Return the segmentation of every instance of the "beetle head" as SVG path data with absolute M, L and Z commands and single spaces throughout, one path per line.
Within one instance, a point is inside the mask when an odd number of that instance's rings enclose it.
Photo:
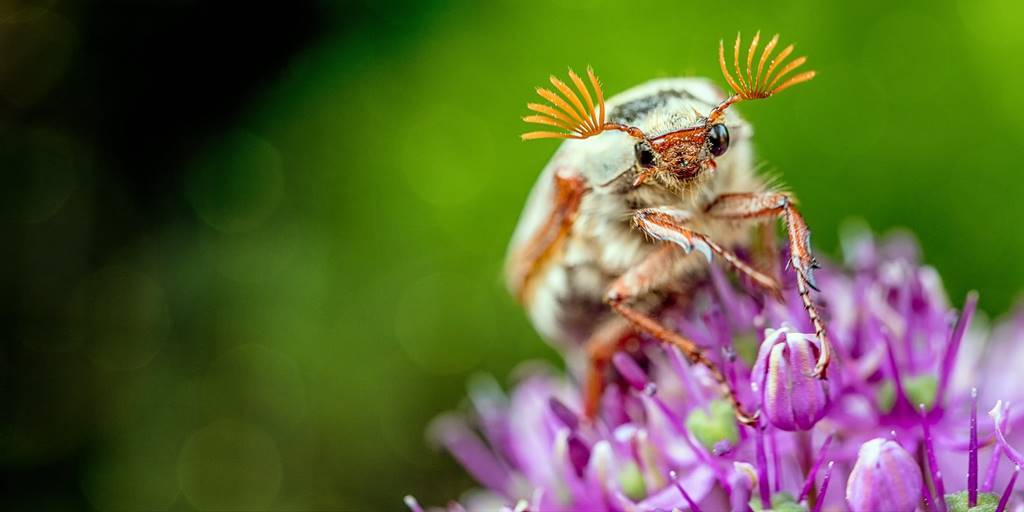
M 606 121 L 604 97 L 600 84 L 592 69 L 588 68 L 587 73 L 593 95 L 580 77 L 570 69 L 569 76 L 576 90 L 552 75 L 549 80 L 560 94 L 538 87 L 537 93 L 551 104 L 528 103 L 528 108 L 536 114 L 522 118 L 527 122 L 555 127 L 565 131 L 536 131 L 523 134 L 523 140 L 550 138 L 585 139 L 609 130 L 622 131 L 634 138 L 638 171 L 634 185 L 639 186 L 651 177 L 660 177 L 685 183 L 693 181 L 715 169 L 715 158 L 725 153 L 729 145 L 729 132 L 723 120 L 728 108 L 739 102 L 766 98 L 794 85 L 810 80 L 816 75 L 813 70 L 786 77 L 807 60 L 802 56 L 782 65 L 795 48 L 791 44 L 773 57 L 779 36 L 773 36 L 765 46 L 754 68 L 754 59 L 760 40 L 760 31 L 754 37 L 747 53 L 745 75 L 740 68 L 740 37 L 738 33 L 734 46 L 733 66 L 737 77 L 731 74 L 726 63 L 724 43 L 720 41 L 719 62 L 725 79 L 733 91 L 731 95 L 691 126 L 651 138 L 637 127 Z
M 660 177 L 685 184 L 701 177 L 704 173 L 715 169 L 715 158 L 722 155 L 728 149 L 730 135 L 727 127 L 723 122 L 710 123 L 708 118 L 701 117 L 697 125 L 650 138 L 644 138 L 636 143 L 635 149 L 638 172 L 634 185 L 638 186 L 651 177 Z

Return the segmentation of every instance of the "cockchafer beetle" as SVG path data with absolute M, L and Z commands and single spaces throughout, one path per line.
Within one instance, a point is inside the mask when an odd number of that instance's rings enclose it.
M 733 49 L 733 77 L 726 62 L 724 43 L 719 44 L 719 64 L 732 93 L 726 97 L 710 80 L 699 78 L 658 79 L 634 87 L 605 101 L 599 80 L 589 67 L 585 80 L 570 69 L 571 86 L 553 76 L 549 80 L 556 90 L 536 89 L 549 104 L 527 104 L 535 114 L 522 118 L 527 122 L 546 125 L 565 131 L 536 131 L 524 134 L 522 139 L 567 138 L 547 165 L 530 194 L 509 247 L 505 270 L 508 286 L 525 307 L 537 331 L 553 342 L 584 347 L 587 358 L 585 414 L 594 418 L 605 383 L 604 373 L 613 354 L 639 332 L 678 347 L 692 363 L 704 364 L 732 402 L 739 420 L 751 424 L 757 417 L 746 412 L 726 378 L 703 348 L 661 323 L 656 315 L 670 297 L 685 296 L 694 278 L 705 269 L 696 251 L 711 261 L 712 253 L 773 296 L 781 293 L 781 284 L 772 265 L 756 265 L 740 259 L 733 250 L 750 245 L 759 231 L 761 240 L 774 240 L 772 220 L 781 219 L 785 225 L 797 287 L 821 348 L 814 375 L 824 379 L 832 355 L 824 324 L 810 295 L 817 265 L 810 251 L 810 233 L 791 197 L 757 175 L 753 161 L 750 126 L 730 107 L 739 102 L 766 98 L 815 76 L 814 70 L 791 74 L 806 61 L 803 56 L 783 64 L 793 51 L 791 44 L 772 57 L 779 35 L 770 38 L 756 62 L 760 32 L 751 41 L 742 71 L 739 34 Z

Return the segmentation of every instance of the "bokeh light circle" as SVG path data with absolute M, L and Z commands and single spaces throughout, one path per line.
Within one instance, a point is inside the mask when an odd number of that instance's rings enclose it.
M 194 507 L 201 510 L 266 510 L 271 508 L 280 489 L 282 480 L 282 467 L 280 454 L 276 442 L 267 432 L 256 426 L 222 418 L 195 431 L 182 447 L 178 462 L 178 478 L 181 492 Z
M 443 208 L 460 206 L 473 200 L 493 178 L 487 175 L 494 160 L 494 145 L 491 137 L 489 124 L 474 111 L 466 110 L 448 104 L 426 102 L 417 106 L 420 111 L 397 127 L 403 131 L 398 135 L 403 142 L 395 145 L 396 162 L 410 189 L 434 206 Z M 460 128 L 459 134 L 437 128 L 437 119 L 445 119 L 446 123 Z M 431 148 L 425 152 L 420 148 Z
M 148 364 L 159 351 L 165 341 L 171 325 L 170 313 L 163 288 L 152 278 L 136 270 L 126 267 L 111 266 L 103 269 L 85 278 L 72 295 L 70 307 L 70 333 L 73 339 L 81 345 L 94 363 L 102 368 L 118 370 L 127 370 L 140 368 Z
M 176 479 L 174 450 L 169 450 L 164 440 L 152 440 L 148 444 L 119 449 L 113 448 L 101 452 L 91 462 L 82 478 L 81 485 L 86 496 L 94 507 L 99 510 L 168 510 L 180 495 Z
M 306 393 L 303 375 L 297 364 L 286 355 L 257 344 L 246 344 L 231 349 L 219 357 L 208 369 L 202 387 L 203 404 L 208 412 L 273 425 L 294 425 L 302 420 L 306 409 Z
M 260 227 L 276 210 L 284 192 L 284 179 L 281 156 L 277 149 L 265 139 L 244 131 L 235 131 L 227 135 L 221 145 L 192 165 L 186 176 L 185 190 L 188 200 L 196 213 L 205 223 L 216 230 L 228 233 L 250 232 Z
M 33 106 L 55 86 L 66 71 L 77 42 L 77 33 L 71 22 L 54 12 L 44 9 L 21 9 L 17 6 L 11 9 L 0 8 L 0 16 L 9 14 L 7 21 L 0 20 L 4 29 L 0 31 L 0 98 L 18 107 L 25 108 Z
M 456 273 L 436 273 L 412 282 L 397 303 L 395 313 L 395 328 L 400 344 L 408 356 L 425 371 L 441 374 L 459 374 L 475 367 L 483 357 L 495 338 L 495 318 L 492 309 L 494 301 L 487 296 L 488 287 Z
M 45 130 L 34 130 L 26 134 L 10 133 L 0 138 L 0 161 L 7 162 L 17 170 L 7 173 L 5 183 L 0 194 L 0 218 L 29 223 L 37 223 L 47 220 L 59 211 L 71 195 L 77 184 L 82 160 L 78 146 L 63 135 Z

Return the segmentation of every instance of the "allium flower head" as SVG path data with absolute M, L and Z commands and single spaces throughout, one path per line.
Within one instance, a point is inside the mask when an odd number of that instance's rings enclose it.
M 1018 450 L 1023 414 L 1014 414 L 1008 403 L 1024 399 L 1024 390 L 1015 376 L 1024 362 L 1024 310 L 996 328 L 987 346 L 985 328 L 971 327 L 977 296 L 969 295 L 959 313 L 952 309 L 936 270 L 918 263 L 916 245 L 906 237 L 893 237 L 880 244 L 863 232 L 843 238 L 844 265 L 825 264 L 816 277 L 836 357 L 825 382 L 809 377 L 819 349 L 792 280 L 780 302 L 741 282 L 736 286 L 716 266 L 684 305 L 665 309 L 660 320 L 701 346 L 723 373 L 729 386 L 749 410 L 760 410 L 760 422 L 754 426 L 740 425 L 719 384 L 702 365 L 690 366 L 679 351 L 650 339 L 613 357 L 598 417 L 583 418 L 580 375 L 533 367 L 506 394 L 492 381 L 471 387 L 473 412 L 444 415 L 434 423 L 430 435 L 456 457 L 483 487 L 449 506 L 449 510 L 589 511 L 910 510 L 952 511 L 985 510 L 999 512 L 1024 505 L 1013 487 L 1024 458 Z M 989 405 L 1001 400 L 987 417 L 977 415 L 978 402 Z

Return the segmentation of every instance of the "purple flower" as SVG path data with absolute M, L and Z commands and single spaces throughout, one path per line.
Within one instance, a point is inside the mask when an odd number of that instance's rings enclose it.
M 760 396 L 762 409 L 773 426 L 786 431 L 807 430 L 813 427 L 825 414 L 829 405 L 828 383 L 811 376 L 818 358 L 819 348 L 812 336 L 791 332 L 785 327 L 779 330 L 768 330 L 752 372 L 752 389 Z
M 923 481 L 920 468 L 909 453 L 895 441 L 882 438 L 877 438 L 864 443 L 859 450 L 857 458 L 847 482 L 846 499 L 853 512 L 911 512 L 916 508 L 919 501 Z
M 589 511 L 722 510 L 899 510 L 964 511 L 973 506 L 1000 512 L 1024 504 L 1013 492 L 1023 457 L 1015 447 L 1024 445 L 1024 416 L 1004 404 L 1024 400 L 1024 389 L 1014 377 L 1024 363 L 1024 308 L 994 328 L 992 337 L 972 323 L 978 297 L 969 294 L 960 312 L 953 310 L 934 269 L 919 264 L 916 245 L 905 236 L 890 237 L 881 245 L 863 231 L 843 238 L 845 264 L 827 264 L 816 274 L 836 356 L 827 383 L 809 378 L 818 348 L 790 273 L 780 302 L 741 282 L 738 288 L 715 266 L 687 303 L 661 312 L 661 320 L 701 346 L 724 374 L 729 386 L 749 409 L 759 409 L 763 420 L 756 428 L 739 424 L 718 383 L 703 366 L 691 366 L 677 349 L 649 340 L 615 355 L 598 418 L 582 418 L 581 376 L 532 367 L 506 396 L 494 382 L 471 387 L 472 411 L 445 415 L 435 422 L 430 432 L 483 487 L 450 504 L 449 510 Z M 989 405 L 1002 400 L 987 418 L 977 416 L 977 403 Z

